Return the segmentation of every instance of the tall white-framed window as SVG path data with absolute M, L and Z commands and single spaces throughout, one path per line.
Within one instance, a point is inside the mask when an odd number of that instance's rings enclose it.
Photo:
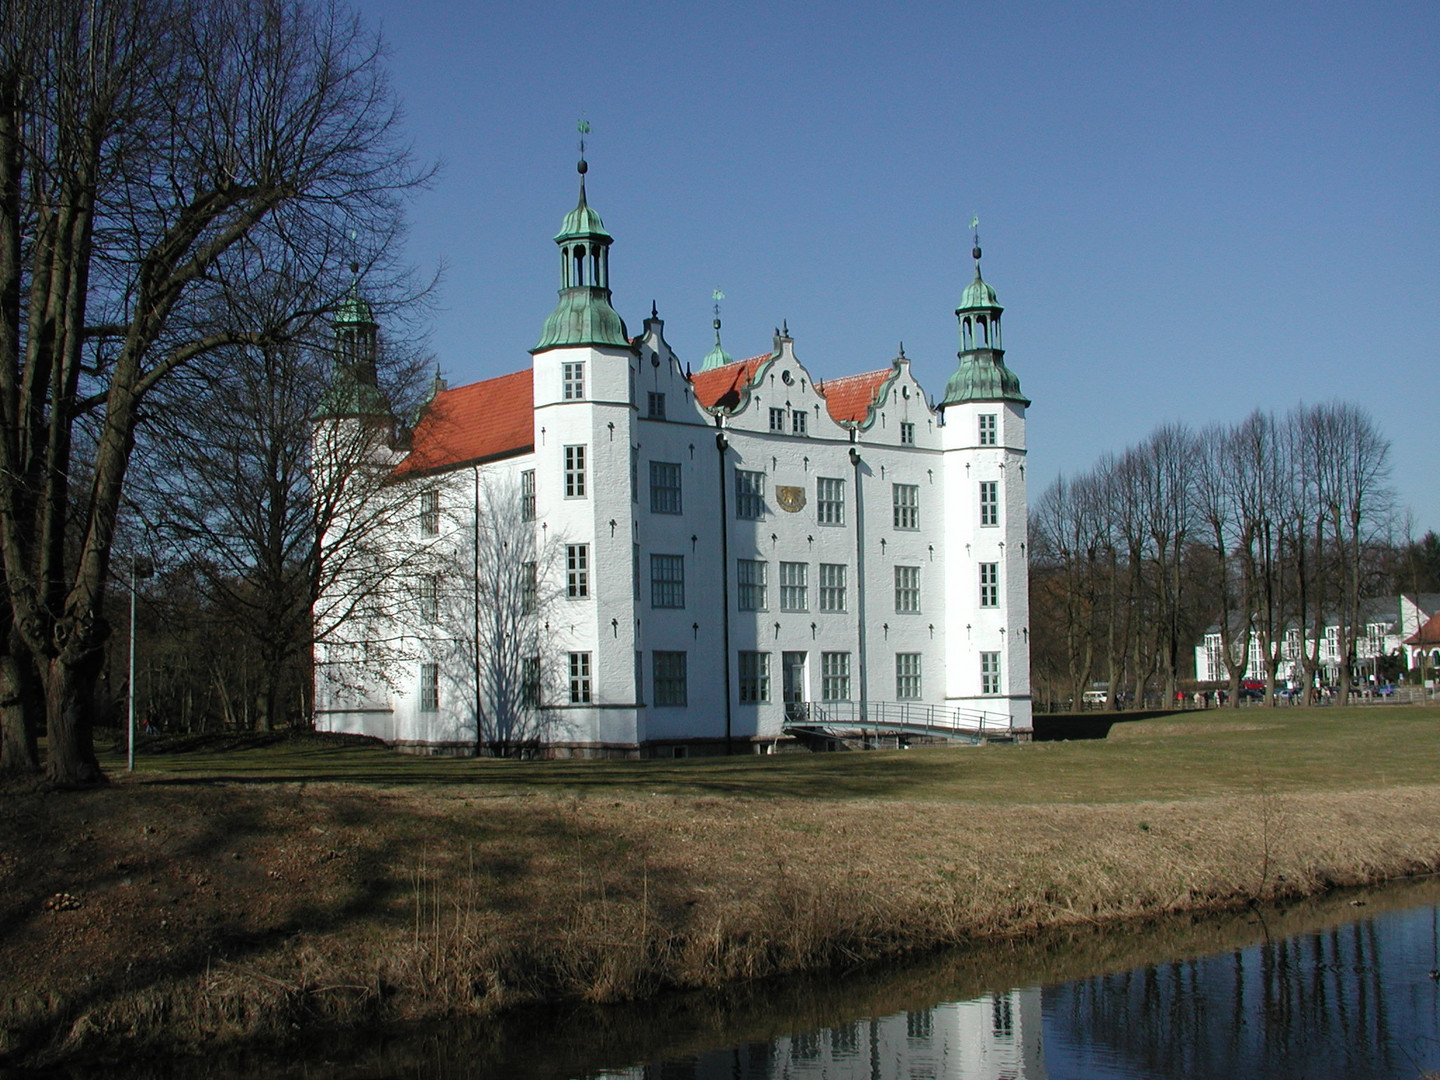
M 536 656 L 527 656 L 522 659 L 521 688 L 521 702 L 522 708 L 531 709 L 539 708 L 541 700 L 541 687 L 540 658 Z
M 773 433 L 784 433 L 785 429 L 785 410 L 782 408 L 770 408 L 768 416 L 769 420 L 769 430 Z
M 688 705 L 687 670 L 687 653 L 683 651 L 653 651 L 652 656 L 653 704 L 657 706 L 684 706 Z
M 801 562 L 782 562 L 780 564 L 780 607 L 782 611 L 801 612 L 808 610 L 808 564 Z
M 685 608 L 685 580 L 683 555 L 651 554 L 651 595 L 653 608 Z
M 433 574 L 424 574 L 417 579 L 416 586 L 419 615 L 422 622 L 432 625 L 438 621 L 439 615 L 439 587 L 438 576 Z
M 897 653 L 895 658 L 896 686 L 896 700 L 919 700 L 922 696 L 921 661 L 921 653 Z
M 647 393 L 648 416 L 652 419 L 666 419 L 666 412 L 665 393 L 652 391 Z
M 591 652 L 572 652 L 568 654 L 569 670 L 569 699 L 571 704 L 587 704 L 592 702 L 592 685 Z
M 765 652 L 741 651 L 738 655 L 739 700 L 743 703 L 753 703 L 768 702 L 770 698 L 770 681 L 769 662 L 770 654 Z
M 894 484 L 892 488 L 893 494 L 893 524 L 895 529 L 913 531 L 919 529 L 919 501 L 920 489 L 918 485 L 904 484 Z
M 536 473 L 534 469 L 521 471 L 521 514 L 522 520 L 531 521 L 536 518 Z
M 736 469 L 735 476 L 736 505 L 735 510 L 737 519 L 748 520 L 761 520 L 766 512 L 765 499 L 765 473 L 761 471 L 753 471 Z
M 900 613 L 916 613 L 920 611 L 920 566 L 895 566 L 894 570 L 895 590 L 895 612 Z
M 993 695 L 1001 693 L 1001 680 L 1000 655 L 998 651 L 980 653 L 981 673 L 981 693 L 987 695 Z
M 844 613 L 847 609 L 847 568 L 845 564 L 830 564 L 820 563 L 819 568 L 819 604 L 821 612 L 834 613 Z
M 979 598 L 980 606 L 986 608 L 998 607 L 999 564 L 995 562 L 981 562 L 979 566 Z
M 538 578 L 538 563 L 534 561 L 527 561 L 522 563 L 521 572 L 521 608 L 522 614 L 534 614 L 538 608 L 539 583 Z
M 767 610 L 767 599 L 766 594 L 767 562 L 760 560 L 739 559 L 737 563 L 738 609 L 742 611 L 760 611 Z
M 901 421 L 899 427 L 900 445 L 915 445 L 915 426 L 913 422 Z
M 850 654 L 846 652 L 822 652 L 822 701 L 850 701 Z
M 998 481 L 981 481 L 979 485 L 980 508 L 980 526 L 999 526 L 999 504 Z
M 586 445 L 569 445 L 564 447 L 564 490 L 566 498 L 585 498 L 587 493 L 586 474 Z
M 562 397 L 564 401 L 580 400 L 584 399 L 584 362 L 563 362 L 562 367 L 562 374 L 563 388 Z
M 817 481 L 817 520 L 819 524 L 844 525 L 844 480 L 836 478 L 819 477 Z
M 421 535 L 429 537 L 438 535 L 440 518 L 440 491 L 435 488 L 425 488 L 420 493 L 420 508 L 419 521 Z
M 807 413 L 803 410 L 794 410 L 792 413 L 792 434 L 799 436 L 803 436 L 807 435 Z
M 978 441 L 981 446 L 992 446 L 997 444 L 997 414 L 980 414 L 978 418 L 979 426 Z
M 425 713 L 437 712 L 439 708 L 439 663 L 425 663 L 420 665 L 419 694 L 419 711 Z
M 651 512 L 661 514 L 682 514 L 681 467 L 679 463 L 651 461 L 650 466 L 650 478 Z
M 572 544 L 566 546 L 567 597 L 573 599 L 587 598 L 590 594 L 589 581 L 589 544 Z

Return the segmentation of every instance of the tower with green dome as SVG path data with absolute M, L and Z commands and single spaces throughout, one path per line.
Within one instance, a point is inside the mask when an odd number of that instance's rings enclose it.
M 945 477 L 946 701 L 960 707 L 993 707 L 996 694 L 1009 699 L 1009 711 L 1017 728 L 1031 728 L 1025 414 L 1030 402 L 1021 391 L 1019 378 L 1005 364 L 999 304 L 994 289 L 982 278 L 978 233 L 973 250 L 974 278 L 965 289 L 956 312 L 960 337 L 958 364 L 938 405 Z
M 351 263 L 352 285 L 331 319 L 334 345 L 334 360 L 330 385 L 317 408 L 316 419 L 338 419 L 391 420 L 390 407 L 378 385 L 377 358 L 378 327 L 371 306 L 361 293 L 358 264 Z

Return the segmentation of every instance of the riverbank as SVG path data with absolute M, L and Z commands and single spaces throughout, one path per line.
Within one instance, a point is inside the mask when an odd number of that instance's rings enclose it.
M 374 747 L 320 740 L 220 747 L 202 742 L 142 756 L 138 775 L 87 793 L 3 792 L 0 809 L 0 1062 L 36 1064 L 160 1045 L 172 1050 L 285 1040 L 316 1026 L 493 1014 L 533 1001 L 615 1001 L 790 972 L 853 967 L 904 952 L 1171 911 L 1215 908 L 1440 870 L 1440 710 L 1402 708 L 1196 714 L 1118 726 L 1104 742 L 682 762 L 521 764 L 404 758 Z

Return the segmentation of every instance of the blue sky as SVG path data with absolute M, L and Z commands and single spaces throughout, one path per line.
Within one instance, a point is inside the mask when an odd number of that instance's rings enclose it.
M 551 238 L 575 198 L 576 118 L 590 120 L 588 193 L 615 238 L 610 267 L 617 308 L 634 332 L 655 300 L 675 350 L 696 365 L 710 346 L 711 290 L 724 288 L 724 345 L 737 358 L 769 350 L 772 328 L 787 319 L 801 360 L 819 378 L 884 367 L 902 340 L 923 385 L 938 394 L 956 361 L 955 303 L 971 276 L 969 218 L 980 215 L 985 274 L 1005 307 L 1007 359 L 1028 395 L 1032 492 L 1142 438 L 1161 421 L 1235 421 L 1250 411 L 1341 398 L 1367 407 L 1392 441 L 1395 486 L 1420 530 L 1440 527 L 1436 421 L 1440 375 L 1440 3 L 1084 4 L 442 3 L 360 0 L 360 14 L 383 29 L 417 155 L 444 163 L 435 185 L 415 201 L 407 256 L 423 268 L 444 267 L 430 340 L 451 385 L 522 368 L 555 298 L 557 263 Z

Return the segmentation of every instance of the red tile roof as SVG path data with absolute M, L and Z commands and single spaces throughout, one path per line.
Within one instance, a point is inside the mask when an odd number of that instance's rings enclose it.
M 434 472 L 480 461 L 512 456 L 533 449 L 533 368 L 440 392 L 424 409 L 412 437 L 410 454 L 394 469 L 394 475 L 400 477 Z
M 773 357 L 772 352 L 693 374 L 691 380 L 697 402 L 703 407 L 734 409 L 741 401 L 745 390 L 750 386 L 760 368 Z
M 828 414 L 838 423 L 862 423 L 866 421 L 883 385 L 896 373 L 896 366 L 891 366 L 878 371 L 837 378 L 815 384 L 816 390 L 825 396 Z
M 1440 612 L 1438 612 L 1414 633 L 1404 641 L 1404 645 L 1423 646 L 1430 646 L 1440 644 Z

